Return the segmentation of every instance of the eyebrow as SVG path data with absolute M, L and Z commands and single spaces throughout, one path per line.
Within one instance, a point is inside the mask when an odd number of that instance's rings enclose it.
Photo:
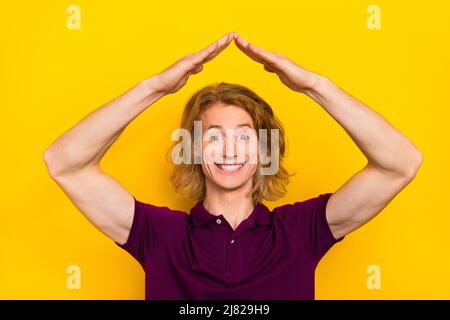
M 207 130 L 211 129 L 212 128 L 217 128 L 222 129 L 223 127 L 224 126 L 216 125 L 212 125 L 208 126 Z M 248 126 L 246 127 L 252 128 L 252 126 L 251 125 L 247 123 L 245 123 L 237 125 L 237 127 L 243 127 Z

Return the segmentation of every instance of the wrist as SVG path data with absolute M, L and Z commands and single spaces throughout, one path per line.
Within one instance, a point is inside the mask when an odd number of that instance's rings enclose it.
M 331 80 L 330 80 L 324 76 L 316 74 L 312 74 L 310 79 L 309 84 L 305 90 L 305 94 L 312 98 L 316 96 L 322 94 L 320 93 L 327 89 L 325 88 L 331 84 Z
M 138 86 L 144 95 L 149 99 L 156 100 L 165 95 L 162 91 L 158 90 L 156 86 L 152 77 L 151 77 L 140 81 L 137 86 Z

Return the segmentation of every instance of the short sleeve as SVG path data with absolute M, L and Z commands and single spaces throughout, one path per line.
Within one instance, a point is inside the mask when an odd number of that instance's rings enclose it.
M 142 266 L 144 266 L 145 256 L 145 249 L 147 246 L 147 241 L 149 229 L 149 222 L 146 204 L 139 201 L 133 196 L 134 202 L 134 212 L 132 224 L 128 237 L 127 242 L 122 244 L 115 242 L 118 246 L 122 248 L 132 255 Z
M 313 198 L 292 204 L 291 210 L 293 210 L 292 214 L 295 215 L 294 224 L 297 225 L 299 234 L 312 255 L 313 259 L 317 264 L 320 260 L 334 244 L 341 241 L 344 237 L 344 236 L 338 239 L 334 238 L 326 217 L 326 205 L 332 193 L 325 193 Z
M 168 235 L 170 230 L 174 228 L 174 218 L 179 217 L 175 212 L 166 207 L 162 207 L 153 205 L 139 201 L 133 195 L 134 201 L 134 214 L 132 223 L 128 238 L 126 243 L 122 244 L 115 242 L 117 245 L 125 250 L 135 258 L 141 265 L 145 269 L 146 260 L 154 251 L 157 246 L 164 242 Z

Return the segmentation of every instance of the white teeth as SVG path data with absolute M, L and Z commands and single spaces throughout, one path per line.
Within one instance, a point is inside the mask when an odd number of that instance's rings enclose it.
M 217 164 L 218 167 L 225 171 L 226 171 L 230 172 L 235 171 L 242 167 L 244 164 L 231 165 L 225 164 Z

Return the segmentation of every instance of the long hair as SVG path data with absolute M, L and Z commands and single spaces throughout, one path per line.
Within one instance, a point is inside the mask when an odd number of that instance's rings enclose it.
M 254 204 L 263 200 L 275 200 L 285 195 L 286 191 L 286 187 L 290 180 L 291 174 L 283 167 L 282 162 L 285 155 L 285 136 L 283 126 L 274 114 L 272 108 L 264 100 L 251 90 L 241 85 L 221 82 L 216 84 L 207 86 L 194 93 L 185 106 L 182 116 L 180 127 L 189 131 L 193 137 L 194 125 L 194 121 L 199 120 L 203 112 L 209 107 L 219 103 L 229 105 L 240 107 L 249 113 L 253 121 L 259 139 L 259 129 L 266 129 L 270 133 L 271 129 L 279 129 L 279 167 L 277 173 L 272 175 L 261 175 L 259 170 L 262 164 L 258 163 L 258 169 L 253 177 L 252 199 Z M 195 164 L 192 160 L 189 164 L 181 163 L 174 166 L 173 171 L 170 177 L 170 181 L 176 192 L 188 197 L 194 198 L 198 201 L 204 201 L 206 194 L 205 178 L 200 164 Z M 271 156 L 271 134 L 267 134 L 267 155 Z M 175 141 L 172 146 L 176 145 L 179 141 Z M 191 161 L 194 156 L 191 154 Z

